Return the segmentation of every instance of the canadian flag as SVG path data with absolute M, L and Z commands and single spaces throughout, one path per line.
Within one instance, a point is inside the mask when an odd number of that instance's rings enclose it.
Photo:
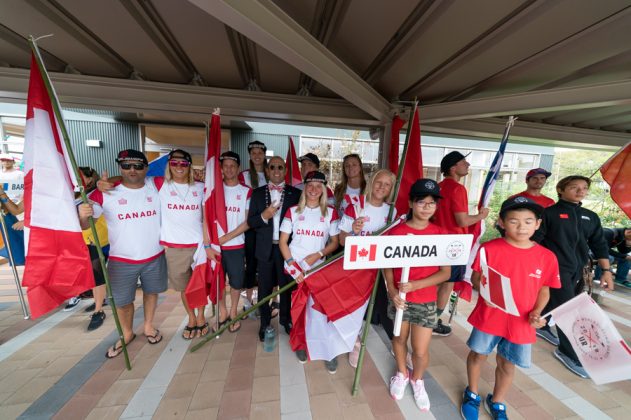
M 488 265 L 486 255 L 486 250 L 484 247 L 479 250 L 480 256 L 480 264 L 482 272 L 482 277 L 480 283 L 480 296 L 488 303 L 492 306 L 512 315 L 519 316 L 519 312 L 515 303 L 512 291 L 510 278 L 503 275 Z
M 613 382 L 631 379 L 631 350 L 615 327 L 612 321 L 593 299 L 584 292 L 556 308 L 550 312 L 555 323 L 567 336 L 582 365 L 596 384 L 600 385 Z
M 357 245 L 351 245 L 351 252 L 350 261 L 354 262 L 358 260 L 371 261 L 375 261 L 376 257 L 377 249 L 377 245 L 373 244 L 366 249 L 366 247 L 360 247 Z
M 22 285 L 28 288 L 27 294 L 33 318 L 37 318 L 51 310 L 67 299 L 94 287 L 94 278 L 88 250 L 82 235 L 74 199 L 74 191 L 78 184 L 73 172 L 65 144 L 62 140 L 61 127 L 63 123 L 55 115 L 53 102 L 59 108 L 56 95 L 49 95 L 45 86 L 44 77 L 49 78 L 44 69 L 41 73 L 36 59 L 33 54 L 28 94 L 24 149 L 25 195 L 24 195 L 26 246 L 26 262 Z
M 287 185 L 295 186 L 302 183 L 302 179 L 299 164 L 296 153 L 292 137 L 289 135 L 288 142 L 288 149 L 286 159 L 286 172 L 285 181 Z

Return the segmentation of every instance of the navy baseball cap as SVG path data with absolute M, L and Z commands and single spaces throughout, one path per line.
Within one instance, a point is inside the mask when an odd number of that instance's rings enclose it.
M 320 182 L 326 185 L 327 181 L 325 176 L 322 172 L 318 171 L 312 171 L 308 173 L 307 173 L 304 179 L 304 184 L 306 184 L 310 182 Z
M 441 172 L 444 173 L 448 172 L 451 167 L 457 164 L 461 160 L 466 158 L 470 153 L 464 155 L 458 151 L 452 151 L 443 157 L 440 164 Z
M 304 160 L 308 160 L 315 164 L 319 169 L 320 165 L 320 161 L 318 157 L 314 154 L 312 153 L 308 153 L 298 158 L 299 163 L 300 162 L 303 162 Z
M 127 149 L 119 152 L 116 161 L 118 163 L 138 162 L 142 162 L 144 165 L 148 165 L 148 161 L 144 153 L 134 149 Z
M 431 179 L 423 178 L 424 179 L 419 179 L 412 185 L 410 189 L 409 196 L 410 200 L 414 200 L 416 198 L 422 197 L 430 195 L 436 198 L 443 198 L 440 194 L 440 188 L 437 182 Z
M 237 165 L 240 165 L 240 158 L 238 154 L 232 151 L 227 151 L 223 153 L 222 153 L 219 159 L 220 162 L 223 162 L 223 160 L 227 159 L 236 161 Z
M 521 209 L 526 209 L 530 210 L 535 213 L 536 216 L 539 220 L 543 211 L 543 207 L 532 200 L 526 197 L 520 196 L 516 196 L 506 200 L 502 203 L 499 215 L 501 219 L 508 211 Z

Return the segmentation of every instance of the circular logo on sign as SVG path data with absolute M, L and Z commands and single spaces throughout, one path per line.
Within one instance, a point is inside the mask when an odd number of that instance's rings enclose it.
M 599 323 L 594 319 L 586 317 L 580 317 L 574 321 L 572 328 L 572 335 L 576 344 L 575 349 L 578 348 L 587 357 L 593 360 L 602 360 L 609 357 L 611 345 L 605 332 Z
M 456 259 L 462 255 L 465 250 L 464 244 L 462 242 L 458 241 L 454 241 L 448 245 L 446 250 L 446 254 L 449 259 Z
M 524 197 L 520 196 L 519 196 L 517 197 L 516 197 L 514 201 L 518 203 L 523 203 L 528 202 L 528 199 Z

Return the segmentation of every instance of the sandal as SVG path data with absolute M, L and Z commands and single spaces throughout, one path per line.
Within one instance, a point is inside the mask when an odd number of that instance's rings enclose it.
M 201 326 L 197 326 L 196 328 L 199 333 L 199 337 L 203 337 L 208 334 L 209 330 L 209 326 L 208 322 L 206 322 Z
M 186 326 L 183 331 L 182 336 L 185 340 L 190 340 L 196 337 L 197 327 L 195 326 Z
M 220 329 L 226 324 L 232 320 L 231 317 L 228 316 L 224 321 L 220 321 L 218 327 L 214 326 L 212 328 L 212 332 L 215 333 Z
M 123 349 L 122 342 L 120 346 L 116 346 L 116 342 L 112 347 L 109 348 L 105 354 L 105 358 L 112 359 L 116 357 L 122 353 Z M 127 346 L 136 338 L 136 334 L 133 334 L 131 338 L 127 343 L 126 341 L 126 346 Z
M 241 328 L 241 324 L 240 321 L 236 321 L 235 323 L 230 325 L 228 329 L 230 333 L 236 333 Z
M 279 312 L 279 306 L 278 302 L 274 301 L 273 301 L 270 306 L 271 308 L 271 318 L 274 318 L 278 316 Z
M 148 343 L 154 345 L 159 343 L 162 341 L 163 337 L 158 329 L 156 329 L 154 335 L 149 335 L 145 334 Z

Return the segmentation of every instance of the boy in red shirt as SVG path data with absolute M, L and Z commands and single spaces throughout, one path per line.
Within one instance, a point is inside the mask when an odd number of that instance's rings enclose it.
M 506 407 L 503 401 L 512 383 L 516 365 L 525 368 L 531 367 L 531 345 L 536 341 L 535 329 L 545 325 L 546 321 L 539 316 L 549 299 L 549 288 L 560 288 L 558 261 L 553 253 L 530 239 L 541 224 L 542 206 L 527 198 L 519 196 L 507 200 L 501 205 L 499 225 L 505 232 L 504 237 L 487 242 L 481 246 L 472 266 L 472 284 L 480 293 L 477 303 L 468 320 L 474 328 L 467 343 L 471 351 L 467 359 L 468 385 L 465 390 L 461 407 L 462 417 L 467 420 L 478 419 L 478 411 L 481 400 L 478 387 L 481 368 L 490 353 L 497 347 L 497 365 L 495 375 L 496 380 L 493 393 L 486 396 L 485 407 L 493 419 L 506 418 Z M 519 315 L 512 315 L 497 307 L 503 303 L 506 308 L 512 307 Z M 506 277 L 510 283 L 511 293 L 506 293 Z M 496 299 L 498 287 L 502 298 Z
M 429 363 L 429 346 L 433 329 L 437 324 L 436 300 L 437 296 L 437 285 L 447 280 L 450 275 L 450 266 L 432 266 L 430 267 L 411 267 L 408 283 L 400 284 L 402 268 L 384 269 L 390 301 L 388 308 L 388 317 L 394 320 L 397 308 L 403 310 L 403 320 L 399 337 L 392 338 L 392 345 L 397 365 L 397 373 L 391 378 L 390 391 L 392 398 L 399 401 L 403 396 L 408 383 L 412 385 L 416 405 L 423 411 L 429 411 L 430 401 L 424 386 L 423 375 Z M 437 202 L 441 198 L 438 183 L 429 179 L 419 179 L 410 187 L 409 198 L 410 211 L 405 222 L 392 229 L 389 235 L 434 235 L 447 233 L 443 229 L 428 220 L 434 215 Z M 410 332 L 413 352 L 412 357 L 413 371 L 409 374 L 406 364 L 407 352 L 407 343 Z M 399 296 L 399 292 L 406 293 L 405 300 Z

